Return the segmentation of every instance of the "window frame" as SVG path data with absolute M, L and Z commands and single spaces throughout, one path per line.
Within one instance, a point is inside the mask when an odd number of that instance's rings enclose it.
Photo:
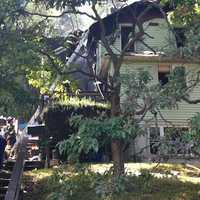
M 159 63 L 157 67 L 157 77 L 158 83 L 160 83 L 159 74 L 159 67 L 163 65 L 163 67 L 166 67 L 166 69 L 168 65 L 169 69 L 169 73 L 168 74 L 172 73 L 175 68 L 179 67 L 183 67 L 185 71 L 185 80 L 186 86 L 188 82 L 187 77 L 187 70 L 186 66 L 181 64 L 177 64 L 163 63 Z M 167 83 L 163 84 L 160 84 L 163 86 L 169 82 L 169 81 L 168 79 Z M 165 70 L 162 71 L 165 72 Z
M 123 37 L 122 36 L 122 28 L 125 27 L 133 27 L 134 25 L 134 33 L 135 31 L 135 25 L 130 23 L 122 23 L 119 25 L 120 29 L 120 37 L 121 51 L 125 50 L 124 49 L 122 43 L 123 45 L 122 40 Z M 133 50 L 128 50 L 128 49 L 124 52 L 129 53 L 135 53 L 136 51 L 136 44 L 134 41 L 133 47 L 131 49 L 133 48 Z
M 169 80 L 166 81 L 168 82 L 163 83 L 161 82 L 159 76 L 159 72 L 163 73 L 163 75 L 166 71 L 166 75 L 169 75 L 171 73 L 172 69 L 172 65 L 167 63 L 160 63 L 159 65 L 158 63 L 157 70 L 157 77 L 158 83 L 159 83 L 163 86 L 169 82 Z M 166 70 L 168 69 L 163 69 L 163 71 L 161 71 L 159 70 L 162 65 L 163 65 L 163 68 L 169 68 L 169 71 Z

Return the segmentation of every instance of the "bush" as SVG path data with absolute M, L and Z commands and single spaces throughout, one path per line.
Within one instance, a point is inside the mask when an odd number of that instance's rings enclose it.
M 73 116 L 77 115 L 81 115 L 88 118 L 92 118 L 99 115 L 100 113 L 105 112 L 109 115 L 110 111 L 110 110 L 106 105 L 102 104 L 95 104 L 94 102 L 87 100 L 88 101 L 84 100 L 73 99 L 72 103 L 70 103 L 70 101 L 65 104 L 61 103 L 56 104 L 51 106 L 45 114 L 44 117 L 45 124 L 47 129 L 47 132 L 49 137 L 53 137 L 53 141 L 56 143 L 64 139 L 66 139 L 77 130 L 70 126 L 69 119 Z
M 71 117 L 78 115 L 82 115 L 85 118 L 93 118 L 101 114 L 102 113 L 106 113 L 106 115 L 110 115 L 110 110 L 108 105 L 106 104 L 96 103 L 90 100 L 86 99 L 82 99 L 82 100 L 75 98 L 73 98 L 64 103 L 63 102 L 57 103 L 48 108 L 47 112 L 44 114 L 44 118 L 46 129 L 46 142 L 44 141 L 42 142 L 46 144 L 50 142 L 50 145 L 54 147 L 55 149 L 56 144 L 59 142 L 69 138 L 72 134 L 77 132 L 77 127 L 71 125 L 70 121 Z M 90 153 L 91 155 L 88 157 L 89 161 L 91 157 L 96 157 Z M 86 155 L 82 155 L 83 159 L 81 160 L 85 160 Z M 65 160 L 66 156 L 62 158 Z

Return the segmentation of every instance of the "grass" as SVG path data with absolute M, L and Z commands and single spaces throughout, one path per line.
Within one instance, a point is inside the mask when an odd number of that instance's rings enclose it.
M 102 175 L 94 172 L 101 172 L 102 173 L 109 169 L 110 164 L 95 164 L 90 166 L 90 168 L 93 172 L 86 173 L 78 173 L 73 167 L 67 166 L 62 166 L 56 169 L 51 169 L 35 170 L 25 173 L 24 178 L 24 183 L 26 192 L 24 199 L 27 200 L 51 200 L 49 199 L 57 200 L 87 200 L 143 200 L 200 200 L 200 186 L 199 169 L 191 165 L 163 164 L 159 165 L 155 164 L 137 163 L 126 164 L 127 171 L 133 173 L 140 172 L 140 176 L 128 175 L 122 180 L 114 179 L 109 173 Z M 58 194 L 53 197 L 50 199 L 50 194 Z M 176 175 L 173 175 L 172 172 L 176 172 Z M 62 197 L 57 197 L 61 194 Z M 155 176 L 161 174 L 162 176 Z

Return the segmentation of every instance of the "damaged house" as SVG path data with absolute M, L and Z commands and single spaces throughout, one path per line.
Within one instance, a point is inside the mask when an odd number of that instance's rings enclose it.
M 156 5 L 154 1 L 137 1 L 118 10 L 113 12 L 101 20 L 105 28 L 105 34 L 112 42 L 112 48 L 115 54 L 120 55 L 127 43 L 129 39 L 130 34 L 134 34 L 138 31 L 138 27 L 134 17 L 140 16 L 140 23 L 142 23 L 146 34 L 137 40 L 126 50 L 122 65 L 120 69 L 122 74 L 133 73 L 144 70 L 149 72 L 152 78 L 152 83 L 164 85 L 168 83 L 170 73 L 177 69 L 181 69 L 186 84 L 190 79 L 188 71 L 197 71 L 200 65 L 198 61 L 191 61 L 181 56 L 181 50 L 184 44 L 184 36 L 181 29 L 171 29 L 166 20 L 165 15 L 169 11 L 169 7 L 163 8 L 164 14 Z M 101 42 L 101 29 L 100 22 L 96 22 L 90 26 L 89 30 L 83 34 L 81 39 L 75 51 L 66 63 L 71 64 L 76 64 L 83 73 L 77 72 L 74 78 L 79 80 L 80 88 L 84 91 L 89 91 L 100 92 L 103 98 L 106 98 L 106 94 L 110 91 L 105 86 L 94 79 L 86 75 L 90 73 L 100 75 L 106 81 L 111 71 L 112 66 L 110 66 L 109 55 L 105 48 Z M 158 114 L 156 126 L 148 121 L 152 116 L 152 113 L 147 114 L 142 123 L 145 128 L 146 133 L 132 142 L 127 152 L 127 158 L 131 159 L 135 154 L 143 149 L 142 156 L 144 159 L 153 157 L 159 153 L 156 143 L 168 134 L 169 130 L 174 129 L 174 135 L 170 136 L 172 143 L 180 136 L 181 132 L 188 130 L 189 125 L 189 121 L 196 113 L 200 112 L 200 104 L 190 104 L 184 101 L 180 101 L 176 107 L 161 110 L 162 116 Z M 176 154 L 189 153 L 190 147 L 183 146 L 184 152 L 180 149 L 175 149 L 165 154 Z M 191 99 L 200 99 L 199 88 L 198 86 L 192 90 L 190 95 Z M 123 95 L 123 84 L 121 91 Z M 76 56 L 81 54 L 83 56 Z M 149 9 L 146 8 L 150 5 Z

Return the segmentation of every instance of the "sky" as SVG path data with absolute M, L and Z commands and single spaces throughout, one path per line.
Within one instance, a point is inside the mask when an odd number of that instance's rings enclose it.
M 79 28 L 84 31 L 88 29 L 95 21 L 90 18 L 86 16 L 79 16 L 79 20 L 80 20 L 79 24 Z M 113 6 L 112 2 L 109 0 L 108 0 L 108 4 L 105 4 L 107 5 L 97 7 L 99 12 L 101 15 L 101 17 L 104 17 L 111 13 L 111 9 Z M 80 8 L 79 10 L 83 12 L 87 12 L 89 14 L 93 15 L 93 12 L 90 5 L 85 5 L 81 7 Z M 127 3 L 128 5 L 138 1 L 141 1 L 139 0 L 130 0 L 126 1 L 126 5 Z M 123 3 L 121 2 L 119 2 L 118 6 L 121 7 Z M 116 4 L 118 2 L 115 0 Z

